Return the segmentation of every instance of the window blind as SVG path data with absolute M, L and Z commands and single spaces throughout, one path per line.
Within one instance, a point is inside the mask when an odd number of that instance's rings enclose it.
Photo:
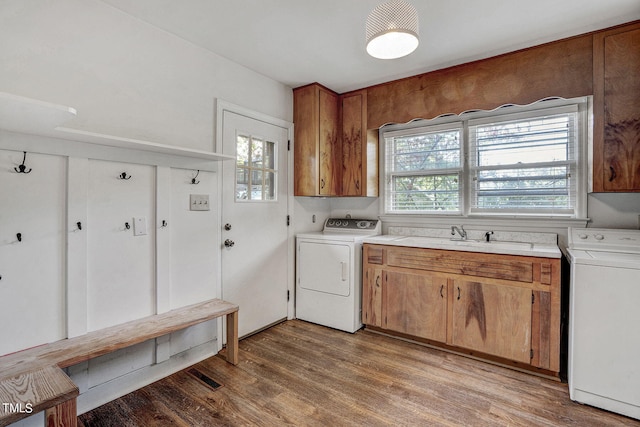
M 485 119 L 469 121 L 470 163 L 470 174 L 472 178 L 470 189 L 470 212 L 495 212 L 543 213 L 557 215 L 574 215 L 576 201 L 576 162 L 575 149 L 577 141 L 577 107 L 572 106 L 545 110 L 543 114 L 536 111 L 525 114 L 512 115 L 489 121 Z

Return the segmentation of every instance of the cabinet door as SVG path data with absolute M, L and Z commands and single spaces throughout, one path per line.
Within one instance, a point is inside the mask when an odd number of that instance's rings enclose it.
M 385 328 L 391 330 L 441 342 L 446 342 L 447 300 L 447 279 L 430 273 L 413 274 L 401 272 L 387 272 L 385 286 Z
M 598 34 L 594 38 L 594 191 L 640 191 L 640 81 L 637 77 L 640 72 L 640 29 L 636 24 L 633 30 L 620 29 Z
M 449 344 L 525 363 L 530 363 L 531 341 L 531 318 L 532 294 L 530 289 L 511 286 L 490 284 L 467 280 L 456 279 L 452 281 L 452 326 Z
M 341 183 L 339 177 L 341 169 L 338 132 L 339 120 L 338 95 L 317 84 L 312 84 L 294 90 L 294 121 L 295 125 L 294 154 L 294 196 L 333 196 L 339 194 Z
M 330 196 L 339 195 L 341 186 L 340 177 L 341 163 L 339 162 L 340 154 L 338 143 L 338 99 L 337 95 L 319 87 L 319 194 L 323 196 Z
M 305 86 L 305 87 L 294 90 L 294 121 L 295 125 L 294 134 L 294 155 L 295 159 L 294 174 L 294 195 L 299 196 L 318 196 L 318 124 L 319 117 L 317 97 L 317 91 L 314 86 Z
M 343 97 L 342 105 L 342 195 L 347 196 L 363 196 L 363 188 L 366 184 L 364 170 L 366 163 L 364 163 L 363 148 L 365 144 L 366 133 L 363 129 L 365 125 L 366 116 L 363 115 L 363 111 L 366 106 L 363 102 L 363 95 L 359 93 Z
M 367 131 L 367 90 L 362 90 L 342 96 L 342 196 L 357 196 L 378 197 L 378 137 L 377 130 Z
M 365 265 L 363 279 L 362 312 L 362 320 L 363 324 L 381 327 L 382 325 L 382 295 L 384 272 L 381 268 L 376 268 Z

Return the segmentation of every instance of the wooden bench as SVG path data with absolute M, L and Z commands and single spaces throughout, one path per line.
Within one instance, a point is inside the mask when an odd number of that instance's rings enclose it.
M 77 427 L 76 398 L 79 394 L 78 388 L 62 369 L 105 354 L 177 331 L 202 322 L 223 316 L 227 318 L 227 339 L 226 358 L 228 362 L 235 365 L 238 361 L 238 306 L 219 299 L 207 301 L 92 332 L 77 337 L 54 342 L 0 357 L 0 427 L 5 426 L 43 410 L 45 411 L 45 426 L 65 427 L 70 426 Z

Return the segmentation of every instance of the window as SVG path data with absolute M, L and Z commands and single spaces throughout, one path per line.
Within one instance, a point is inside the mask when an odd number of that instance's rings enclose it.
M 505 107 L 493 112 L 475 112 L 428 121 L 433 124 L 419 126 L 415 123 L 383 130 L 382 135 L 385 145 L 385 213 L 449 214 L 462 215 L 494 215 L 498 214 L 577 217 L 583 214 L 581 188 L 580 148 L 587 107 L 587 99 L 576 101 L 558 100 L 542 101 L 528 107 Z
M 399 132 L 385 136 L 388 186 L 387 197 L 387 206 L 393 211 L 436 212 L 456 213 L 460 211 L 460 187 L 462 167 L 462 128 L 456 125 L 423 129 L 418 132 Z
M 276 144 L 253 136 L 237 134 L 236 151 L 236 201 L 269 201 L 276 200 L 276 176 L 277 172 L 275 166 Z

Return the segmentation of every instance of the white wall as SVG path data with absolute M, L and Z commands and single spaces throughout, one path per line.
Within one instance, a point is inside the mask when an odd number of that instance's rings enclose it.
M 147 24 L 97 0 L 3 0 L 0 10 L 0 91 L 73 107 L 78 110 L 78 116 L 64 126 L 99 133 L 152 141 L 203 150 L 212 150 L 214 145 L 214 99 L 219 98 L 283 120 L 292 121 L 292 94 L 289 88 L 164 31 Z
M 588 227 L 601 228 L 640 229 L 640 193 L 591 193 L 588 198 L 588 216 L 592 219 Z

